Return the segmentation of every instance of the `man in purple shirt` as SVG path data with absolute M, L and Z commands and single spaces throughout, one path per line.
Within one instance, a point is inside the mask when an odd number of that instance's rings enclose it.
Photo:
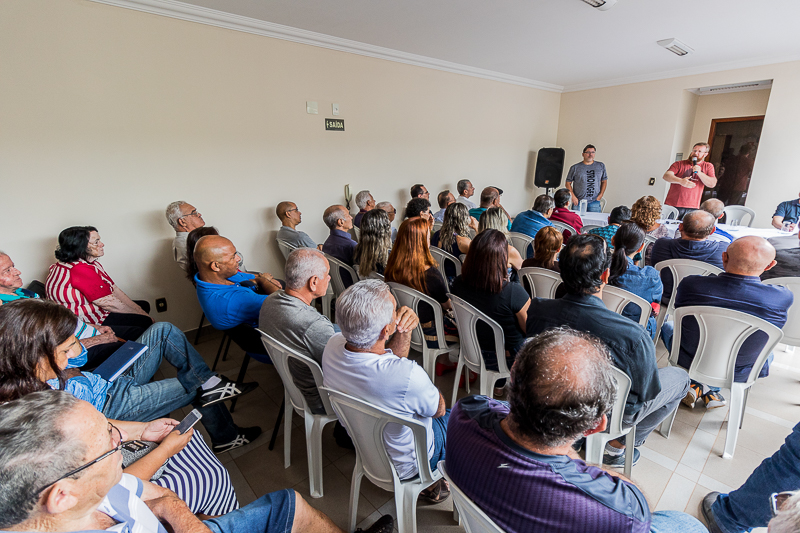
M 369 211 L 375 208 L 376 203 L 371 193 L 367 190 L 363 190 L 356 194 L 356 204 L 359 210 L 353 221 L 354 226 L 360 228 L 360 222 L 364 215 Z
M 353 219 L 348 210 L 342 205 L 332 205 L 325 210 L 323 216 L 323 221 L 330 230 L 330 235 L 323 244 L 322 249 L 323 252 L 343 262 L 349 266 L 353 266 L 353 255 L 357 244 L 348 231 L 353 228 Z M 348 272 L 341 272 L 342 280 L 346 286 L 352 285 L 353 281 Z
M 567 328 L 549 329 L 529 340 L 519 352 L 512 368 L 507 403 L 480 396 L 466 397 L 453 408 L 448 425 L 446 468 L 454 483 L 504 531 L 509 533 L 610 532 L 707 532 L 700 522 L 686 514 L 674 511 L 650 512 L 646 499 L 634 484 L 619 474 L 587 465 L 571 447 L 578 438 L 603 431 L 607 423 L 607 413 L 613 404 L 616 392 L 607 348 L 596 337 Z

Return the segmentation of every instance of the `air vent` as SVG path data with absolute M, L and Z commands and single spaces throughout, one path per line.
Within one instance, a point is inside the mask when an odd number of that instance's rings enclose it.
M 601 11 L 608 10 L 616 4 L 617 0 L 584 0 L 582 1 Z
M 770 89 L 772 85 L 772 80 L 759 80 L 761 81 L 756 81 L 716 86 L 704 87 L 690 90 L 692 93 L 700 95 L 718 94 L 749 91 Z
M 678 40 L 674 38 L 657 41 L 657 44 L 665 48 L 671 52 L 679 56 L 684 56 L 694 51 L 694 50 L 687 45 Z

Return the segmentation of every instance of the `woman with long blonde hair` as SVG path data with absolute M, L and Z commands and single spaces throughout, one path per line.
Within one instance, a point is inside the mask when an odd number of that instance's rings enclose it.
M 392 244 L 391 239 L 391 225 L 387 213 L 381 209 L 372 209 L 364 214 L 361 220 L 359 241 L 355 249 L 353 259 L 359 270 L 359 275 L 362 279 L 367 277 L 374 272 L 383 274 Z
M 508 260 L 509 276 L 516 277 L 515 273 L 510 270 L 517 271 L 522 268 L 523 260 L 519 252 L 510 242 L 510 237 L 508 228 L 509 224 L 508 218 L 502 208 L 498 207 L 488 208 L 481 216 L 479 222 L 478 233 L 488 229 L 494 229 L 500 231 L 505 236 L 508 243 Z

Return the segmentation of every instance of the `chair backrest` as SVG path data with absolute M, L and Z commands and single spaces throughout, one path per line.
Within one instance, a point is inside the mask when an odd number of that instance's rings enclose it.
M 588 224 L 583 226 L 582 225 L 581 234 L 587 234 L 592 230 L 597 228 L 604 227 L 605 226 L 599 225 Z
M 641 257 L 639 261 L 639 267 L 644 269 L 645 264 L 646 254 L 648 250 L 657 240 L 656 238 L 650 235 L 645 235 L 644 245 L 640 253 Z
M 433 309 L 435 326 L 437 334 L 438 348 L 443 349 L 447 348 L 443 324 L 443 316 L 441 304 L 428 295 L 402 284 L 394 282 L 387 282 L 397 302 L 398 306 L 405 306 L 409 308 L 419 317 L 419 306 L 420 302 L 425 302 Z M 415 350 L 422 351 L 423 347 L 427 347 L 423 331 L 421 321 L 411 334 L 411 345 Z
M 504 533 L 504 531 L 493 522 L 453 481 L 446 471 L 446 462 L 441 460 L 438 464 L 438 469 L 448 482 L 455 506 L 462 521 L 462 525 L 467 533 Z
M 670 363 L 676 367 L 681 346 L 683 318 L 690 316 L 696 320 L 699 328 L 699 340 L 697 349 L 688 372 L 690 378 L 710 386 L 730 388 L 734 381 L 735 366 L 739 350 L 746 339 L 760 330 L 767 334 L 768 339 L 756 360 L 747 380 L 748 385 L 756 380 L 766 359 L 783 335 L 780 329 L 764 320 L 746 313 L 729 309 L 709 306 L 689 306 L 676 309 L 674 315 L 674 332 L 672 348 L 670 355 Z
M 385 281 L 384 275 L 380 274 L 376 271 L 371 272 L 368 276 L 363 276 L 360 271 L 359 265 L 355 264 L 353 268 L 357 275 L 359 280 L 372 279 L 377 279 L 381 281 Z
M 645 299 L 633 293 L 618 287 L 609 285 L 605 285 L 603 288 L 602 300 L 608 309 L 618 314 L 622 314 L 623 311 L 628 304 L 632 303 L 640 308 L 640 313 L 639 324 L 646 327 L 650 316 L 652 307 Z
M 494 336 L 495 346 L 495 353 L 497 354 L 498 372 L 503 373 L 508 373 L 505 357 L 505 347 L 504 334 L 500 325 L 484 313 L 462 299 L 452 294 L 448 294 L 452 304 L 456 318 L 456 322 L 459 333 L 460 350 L 468 364 L 481 369 L 481 373 L 485 372 L 485 368 L 481 350 L 478 340 L 476 327 L 479 320 L 490 326 Z
M 527 279 L 531 292 L 531 297 L 545 298 L 550 299 L 554 298 L 558 287 L 562 282 L 560 274 L 551 270 L 537 267 L 527 267 L 520 270 L 518 273 L 521 278 Z
M 443 223 L 438 221 L 434 220 L 431 232 L 431 234 L 433 234 L 441 230 Z
M 293 359 L 306 366 L 312 375 L 318 389 L 323 386 L 323 376 L 321 367 L 312 359 L 287 346 L 261 330 L 257 329 L 264 346 L 268 350 L 271 359 L 289 395 L 292 405 L 296 410 L 311 414 L 304 396 L 295 383 L 289 367 L 289 360 Z M 333 415 L 334 412 L 326 394 L 321 393 L 320 397 L 327 415 Z
M 454 256 L 448 252 L 443 250 L 437 246 L 430 246 L 430 250 L 431 254 L 438 264 L 438 267 L 444 279 L 447 279 L 447 274 L 445 270 L 445 261 L 449 262 L 453 264 L 455 269 L 456 275 L 457 276 L 461 274 L 462 263 L 460 259 Z
M 765 284 L 784 286 L 793 292 L 794 298 L 794 304 L 789 308 L 787 321 L 783 328 L 784 335 L 782 342 L 791 346 L 800 346 L 800 277 L 781 277 L 764 281 Z
M 607 203 L 607 199 L 605 198 L 601 198 L 599 201 L 601 205 L 601 212 L 605 212 L 605 208 Z
M 675 207 L 664 204 L 662 204 L 661 219 L 662 220 L 677 219 L 679 211 Z
M 621 435 L 627 433 L 627 429 L 623 428 L 623 417 L 628 397 L 631 387 L 631 381 L 630 377 L 618 368 L 611 366 L 613 376 L 616 382 L 616 386 L 617 394 L 614 405 L 608 417 L 607 427 L 607 431 L 613 435 Z
M 387 452 L 384 441 L 384 429 L 389 422 L 409 427 L 413 433 L 416 461 L 420 480 L 423 486 L 428 486 L 435 481 L 428 460 L 427 434 L 426 427 L 421 422 L 411 418 L 394 414 L 375 405 L 333 389 L 320 387 L 321 394 L 327 393 L 333 408 L 352 439 L 364 471 L 370 481 L 387 490 L 394 490 L 394 482 L 398 477 L 394 466 Z
M 288 255 L 297 247 L 292 244 L 282 239 L 276 239 L 280 250 L 283 255 L 285 260 L 288 259 Z
M 509 237 L 511 241 L 512 246 L 518 250 L 520 254 L 523 259 L 527 258 L 528 248 L 534 240 L 534 238 L 526 234 L 521 233 L 517 232 L 510 232 Z
M 355 239 L 357 242 L 360 241 L 360 229 L 359 227 L 354 225 L 352 229 L 355 236 Z
M 672 259 L 659 262 L 655 267 L 659 272 L 665 268 L 669 269 L 673 278 L 673 295 L 670 302 L 674 301 L 674 296 L 682 279 L 690 275 L 700 275 L 704 276 L 712 274 L 721 274 L 723 270 L 711 264 L 700 261 L 688 259 Z
M 750 227 L 752 224 L 756 215 L 756 211 L 744 206 L 732 205 L 724 207 L 724 212 L 726 216 L 726 224 L 732 226 L 746 226 Z M 748 219 L 746 225 L 744 219 Z
M 43 299 L 47 297 L 45 284 L 38 280 L 32 280 L 27 287 L 27 291 L 28 290 L 36 294 Z
M 347 265 L 343 262 L 327 253 L 323 254 L 329 262 L 331 267 L 330 269 L 331 281 L 334 292 L 337 297 L 346 289 L 345 284 L 342 278 L 342 271 L 345 271 L 349 273 L 353 282 L 354 283 L 358 281 L 359 277 L 354 268 Z
M 559 221 L 553 220 L 551 219 L 550 221 L 552 225 L 562 232 L 565 231 L 570 231 L 570 236 L 575 235 L 579 233 L 574 227 L 569 224 Z

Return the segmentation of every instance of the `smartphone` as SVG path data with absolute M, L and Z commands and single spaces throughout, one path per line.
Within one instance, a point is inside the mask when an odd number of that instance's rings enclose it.
M 196 424 L 202 418 L 202 414 L 196 409 L 193 409 L 175 428 L 175 430 L 179 431 L 180 434 L 184 434 Z

